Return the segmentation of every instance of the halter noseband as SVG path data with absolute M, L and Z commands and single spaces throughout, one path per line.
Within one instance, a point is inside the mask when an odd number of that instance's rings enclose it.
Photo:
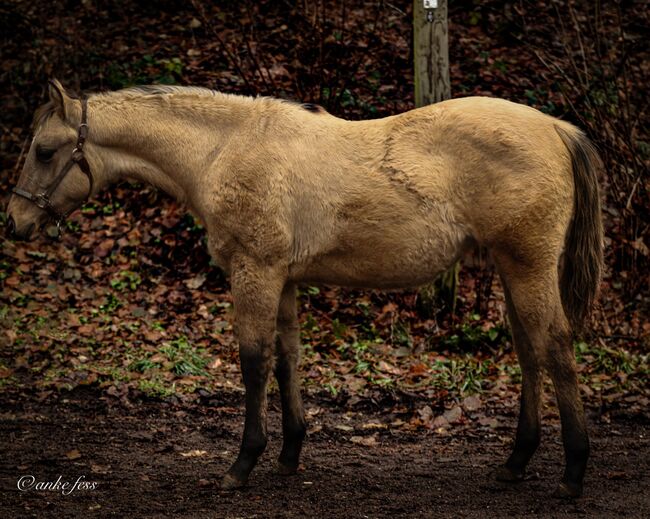
M 12 188 L 13 193 L 30 201 L 40 208 L 46 211 L 55 221 L 58 228 L 62 222 L 74 209 L 71 210 L 66 213 L 60 212 L 54 207 L 50 199 L 51 196 L 75 164 L 78 165 L 80 169 L 87 177 L 89 181 L 89 189 L 84 201 L 85 203 L 91 195 L 94 183 L 92 174 L 87 159 L 85 158 L 83 148 L 88 134 L 87 113 L 87 98 L 82 96 L 81 103 L 81 120 L 78 130 L 78 135 L 76 144 L 69 159 L 58 174 L 50 186 L 43 192 L 35 195 L 25 190 L 18 188 Z

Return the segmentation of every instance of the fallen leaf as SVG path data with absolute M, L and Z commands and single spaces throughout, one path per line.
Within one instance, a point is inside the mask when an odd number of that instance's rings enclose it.
M 439 429 L 445 429 L 450 427 L 450 423 L 449 422 L 445 416 L 441 415 L 435 418 L 431 424 L 431 427 L 437 431 Z
M 482 426 L 484 426 L 492 428 L 496 428 L 499 426 L 499 422 L 497 418 L 491 417 L 481 417 L 483 418 L 479 418 L 478 423 Z
M 205 275 L 201 274 L 198 275 L 192 278 L 184 280 L 184 284 L 190 289 L 197 289 L 199 288 L 205 283 L 206 279 Z
M 443 416 L 445 417 L 448 422 L 452 424 L 457 423 L 461 420 L 462 416 L 462 409 L 460 406 L 456 406 L 451 409 L 445 412 Z
M 475 395 L 472 395 L 465 398 L 462 403 L 463 406 L 466 411 L 474 411 L 480 408 L 482 405 L 481 398 Z
M 310 435 L 315 434 L 321 431 L 324 428 L 320 425 L 315 425 L 309 429 L 307 434 Z
M 370 422 L 363 424 L 360 428 L 364 430 L 375 429 L 384 429 L 387 427 L 386 424 L 384 424 L 376 422 Z
M 66 453 L 66 457 L 70 460 L 73 460 L 78 459 L 82 457 L 81 453 L 76 449 L 74 449 Z
M 394 375 L 401 375 L 402 373 L 400 369 L 382 360 L 377 365 L 377 369 L 382 372 Z
M 352 436 L 350 439 L 351 442 L 361 445 L 371 447 L 377 446 L 378 443 L 376 438 L 373 434 L 373 436 Z
M 187 452 L 181 452 L 180 455 L 184 457 L 200 457 L 205 456 L 209 453 L 206 452 L 208 451 L 195 449 Z
M 109 255 L 116 241 L 112 239 L 106 239 L 99 244 L 94 250 L 94 254 L 96 257 L 103 258 Z
M 425 426 L 426 426 L 430 425 L 434 417 L 433 411 L 432 411 L 431 407 L 427 405 L 421 409 L 418 410 L 418 414 L 420 419 Z

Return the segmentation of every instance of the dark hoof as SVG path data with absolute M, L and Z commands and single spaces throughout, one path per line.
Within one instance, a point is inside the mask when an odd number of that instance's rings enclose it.
M 503 482 L 512 483 L 518 483 L 524 481 L 524 472 L 517 472 L 510 468 L 504 465 L 497 467 L 495 475 L 496 480 Z
M 565 482 L 561 482 L 553 494 L 553 496 L 558 498 L 565 499 L 572 499 L 580 497 L 582 494 L 582 484 L 572 484 Z
M 230 474 L 226 474 L 223 478 L 220 486 L 222 490 L 231 490 L 244 487 L 246 485 L 246 481 L 243 481 Z
M 298 465 L 287 465 L 283 463 L 280 461 L 277 462 L 276 469 L 277 473 L 281 475 L 293 475 L 297 473 L 298 471 Z

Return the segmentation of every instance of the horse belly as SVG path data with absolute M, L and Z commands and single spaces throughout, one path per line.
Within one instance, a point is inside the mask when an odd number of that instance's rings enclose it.
M 295 281 L 324 283 L 344 286 L 386 289 L 412 287 L 428 283 L 455 261 L 467 246 L 470 240 L 464 232 L 440 234 L 434 237 L 398 233 L 383 233 L 372 236 L 367 234 L 362 238 L 355 238 L 344 241 L 331 252 L 294 267 L 290 275 Z

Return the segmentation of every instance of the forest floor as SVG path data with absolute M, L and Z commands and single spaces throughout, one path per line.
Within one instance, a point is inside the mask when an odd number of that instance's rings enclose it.
M 273 469 L 280 445 L 278 399 L 271 399 L 269 447 L 244 489 L 224 492 L 218 486 L 220 478 L 236 454 L 242 422 L 242 394 L 230 392 L 208 395 L 202 404 L 176 404 L 145 399 L 113 398 L 89 387 L 40 401 L 30 393 L 9 392 L 1 395 L 0 436 L 2 456 L 0 460 L 0 507 L 4 517 L 243 517 L 562 517 L 566 516 L 643 518 L 650 516 L 650 430 L 647 419 L 622 414 L 601 421 L 590 411 L 592 454 L 583 497 L 571 502 L 550 497 L 561 473 L 562 452 L 558 419 L 546 420 L 543 441 L 524 482 L 513 486 L 494 481 L 493 470 L 507 454 L 515 428 L 515 408 L 496 407 L 488 412 L 494 420 L 449 429 L 405 431 L 395 413 L 364 402 L 336 407 L 332 401 L 311 395 L 305 400 L 310 432 L 302 455 L 303 468 L 296 476 L 278 476 Z M 31 475 L 38 481 L 94 482 L 94 489 L 79 488 L 65 496 L 62 491 L 17 490 L 19 478 Z

